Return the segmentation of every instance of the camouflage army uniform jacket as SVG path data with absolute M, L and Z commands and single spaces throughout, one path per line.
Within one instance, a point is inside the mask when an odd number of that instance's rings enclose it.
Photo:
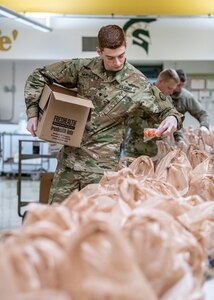
M 184 88 L 183 87 L 181 93 L 177 96 L 172 96 L 173 103 L 178 112 L 179 112 L 184 115 L 187 112 L 196 119 L 197 119 L 200 125 L 200 126 L 204 126 L 208 128 L 209 130 L 209 124 L 210 122 L 208 113 L 206 111 L 201 105 L 194 97 L 193 94 Z M 174 137 L 176 141 L 182 140 L 183 139 L 183 135 L 181 131 L 178 131 L 174 133 Z
M 142 73 L 126 62 L 122 70 L 115 73 L 105 71 L 101 58 L 98 57 L 89 59 L 75 59 L 67 61 L 58 62 L 35 70 L 29 77 L 26 82 L 25 89 L 25 98 L 28 118 L 38 116 L 38 103 L 45 83 L 57 83 L 63 86 L 71 88 L 77 88 L 78 94 L 91 100 L 95 108 L 91 111 L 90 118 L 87 123 L 80 148 L 65 146 L 62 148 L 60 158 L 66 166 L 78 171 L 85 171 L 89 172 L 102 173 L 106 170 L 114 170 L 118 162 L 124 129 L 124 123 L 128 116 L 138 108 L 144 113 L 153 117 L 156 122 L 161 122 L 167 115 L 173 115 L 178 119 L 178 123 L 181 124 L 181 115 L 164 101 L 154 95 L 151 85 Z
M 146 140 L 144 138 L 144 128 L 157 128 L 161 122 L 162 118 L 157 119 L 152 115 L 146 111 L 142 111 L 141 109 L 137 109 L 134 113 L 134 117 L 130 116 L 127 120 L 126 124 L 126 128 L 122 145 L 121 150 L 121 156 L 137 157 L 141 155 L 147 155 L 152 157 L 157 155 L 157 146 L 156 141 L 161 139 L 159 138 L 154 138 Z M 173 107 L 172 100 L 170 96 L 165 95 L 153 84 L 152 89 L 154 94 L 159 100 L 159 102 L 162 106 L 162 108 Z M 183 121 L 183 115 L 182 118 Z

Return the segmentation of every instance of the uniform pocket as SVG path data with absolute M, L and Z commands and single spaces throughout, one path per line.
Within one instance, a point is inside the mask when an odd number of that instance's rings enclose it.
M 128 86 L 126 89 L 118 89 L 118 90 L 115 96 L 111 98 L 109 96 L 108 103 L 102 110 L 100 114 L 100 116 L 102 116 L 106 115 L 111 118 L 114 119 L 121 118 L 119 117 L 124 117 L 128 114 L 127 113 L 133 105 L 132 95 L 133 96 L 135 92 L 135 89 L 131 88 L 129 90 Z

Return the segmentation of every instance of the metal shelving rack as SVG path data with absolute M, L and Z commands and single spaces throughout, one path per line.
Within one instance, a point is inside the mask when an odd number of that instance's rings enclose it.
M 50 159 L 56 159 L 56 154 L 52 154 L 44 153 L 41 151 L 37 154 L 27 154 L 23 153 L 23 144 L 26 143 L 31 143 L 32 145 L 31 149 L 33 150 L 33 143 L 35 143 L 35 140 L 19 140 L 18 149 L 19 153 L 18 168 L 17 187 L 18 207 L 18 215 L 23 218 L 24 213 L 22 213 L 22 208 L 27 205 L 33 202 L 31 201 L 23 201 L 22 198 L 22 171 L 23 161 L 35 159 L 41 159 L 41 165 L 47 164 L 47 168 L 40 168 L 36 170 L 32 171 L 34 172 L 41 173 L 48 172 L 49 165 Z M 48 142 L 46 142 L 41 140 L 37 140 L 36 143 L 38 143 L 39 147 L 39 149 L 44 149 L 40 146 L 43 144 Z M 39 202 L 39 199 L 38 201 L 35 202 Z
M 10 133 L 5 132 L 1 133 L 1 172 L 2 174 L 7 176 L 8 178 L 11 174 L 15 176 L 18 172 L 18 141 L 21 139 L 32 140 L 30 141 L 35 140 L 30 134 L 20 133 Z

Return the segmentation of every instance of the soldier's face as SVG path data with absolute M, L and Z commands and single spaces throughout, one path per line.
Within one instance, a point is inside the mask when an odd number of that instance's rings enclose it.
M 101 49 L 97 48 L 97 52 L 103 60 L 104 66 L 107 71 L 111 71 L 116 72 L 122 69 L 125 61 L 126 59 L 125 54 L 126 50 L 126 46 L 121 46 L 120 48 L 114 49 L 104 48 L 101 52 Z
M 177 82 L 176 84 L 175 80 L 171 79 L 169 80 L 160 80 L 158 85 L 157 85 L 159 89 L 160 89 L 163 94 L 168 95 L 172 95 L 172 94 L 177 86 Z
M 184 82 L 180 82 L 179 85 L 178 83 L 174 91 L 176 93 L 180 93 L 185 83 Z

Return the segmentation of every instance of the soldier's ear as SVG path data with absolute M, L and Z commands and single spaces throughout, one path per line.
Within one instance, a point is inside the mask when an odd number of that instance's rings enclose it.
M 96 47 L 96 51 L 98 54 L 100 56 L 102 52 L 100 48 L 98 47 Z

